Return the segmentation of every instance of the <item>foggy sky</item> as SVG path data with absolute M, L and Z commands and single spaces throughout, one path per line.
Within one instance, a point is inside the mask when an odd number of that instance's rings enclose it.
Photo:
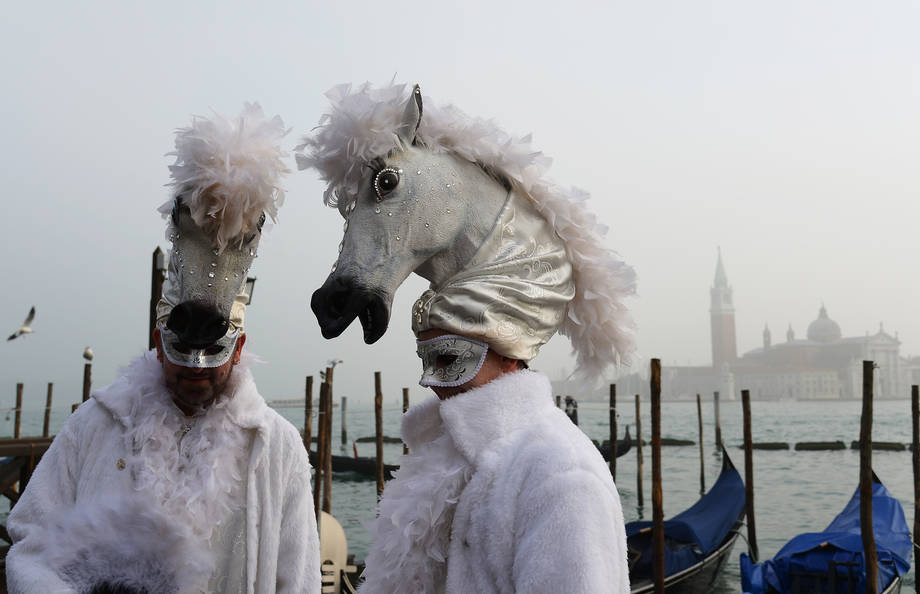
M 920 39 L 916 34 L 920 7 L 908 1 L 869 5 L 857 2 L 499 3 L 474 1 L 453 7 L 421 2 L 274 2 L 257 9 L 247 4 L 156 2 L 138 8 L 121 2 L 21 3 L 7 8 L 0 26 L 5 127 L 0 146 L 5 227 L 0 298 L 2 333 L 15 331 L 32 304 L 37 308 L 34 334 L 2 345 L 0 407 L 12 405 L 17 380 L 26 383 L 27 407 L 43 402 L 46 381 L 54 381 L 59 406 L 79 400 L 83 347 L 95 349 L 94 386 L 103 385 L 147 345 L 150 252 L 158 245 L 166 249 L 165 223 L 154 210 L 165 201 L 174 129 L 188 124 L 192 114 L 237 113 L 244 101 L 260 101 L 267 115 L 280 114 L 292 130 L 286 142 L 291 150 L 328 107 L 323 93 L 340 82 L 419 82 L 427 101 L 454 103 L 470 114 L 493 118 L 514 134 L 534 133 L 534 144 L 554 159 L 553 179 L 591 192 L 591 206 L 609 227 L 608 241 L 639 273 L 639 297 L 629 302 L 640 327 L 638 360 L 657 355 L 666 364 L 709 364 L 709 294 L 720 245 L 735 300 L 739 352 L 759 347 L 765 323 L 779 342 L 790 323 L 800 338 L 823 302 L 847 337 L 884 329 L 902 340 L 902 354 L 920 354 L 918 243 L 920 127 Z M 370 400 L 375 369 L 383 370 L 386 398 L 394 404 L 403 385 L 421 398 L 408 310 L 426 283 L 413 276 L 398 292 L 389 331 L 375 346 L 365 346 L 357 323 L 338 340 L 324 341 L 307 303 L 333 263 L 342 229 L 339 214 L 322 206 L 322 185 L 313 171 L 291 173 L 278 225 L 266 233 L 252 273 L 259 278 L 247 320 L 248 347 L 267 362 L 254 370 L 266 399 L 300 397 L 304 378 L 333 357 L 345 360 L 336 373 L 336 395 Z M 553 376 L 572 370 L 568 342 L 556 336 L 533 364 Z

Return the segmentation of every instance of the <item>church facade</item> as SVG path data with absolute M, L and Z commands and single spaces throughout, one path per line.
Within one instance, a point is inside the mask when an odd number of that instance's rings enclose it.
M 710 289 L 711 366 L 664 366 L 662 373 L 662 396 L 666 399 L 693 399 L 697 393 L 708 397 L 718 390 L 722 399 L 740 399 L 740 390 L 749 389 L 753 400 L 833 400 L 862 398 L 862 360 L 872 360 L 876 363 L 874 392 L 876 399 L 899 399 L 909 397 L 910 385 L 920 383 L 920 357 L 909 359 L 900 355 L 900 341 L 880 327 L 878 331 L 860 336 L 844 336 L 839 325 L 829 316 L 824 304 L 820 307 L 817 318 L 809 324 L 804 338 L 797 338 L 791 326 L 786 331 L 785 340 L 774 342 L 769 328 L 764 327 L 762 345 L 739 356 L 736 347 L 735 314 L 732 294 L 720 253 L 718 258 L 713 285 Z M 648 394 L 647 378 L 634 374 L 617 381 L 626 394 Z

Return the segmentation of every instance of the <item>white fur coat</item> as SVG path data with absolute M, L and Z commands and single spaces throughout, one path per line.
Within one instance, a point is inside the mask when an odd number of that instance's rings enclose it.
M 310 465 L 296 429 L 263 403 L 245 361 L 233 370 L 226 397 L 196 420 L 191 430 L 182 432 L 188 421 L 172 403 L 163 382 L 160 365 L 151 351 L 131 363 L 114 383 L 98 391 L 69 418 L 38 465 L 27 488 L 8 518 L 7 528 L 14 541 L 6 562 L 8 588 L 11 593 L 78 592 L 97 580 L 115 580 L 146 585 L 151 592 L 199 592 L 206 589 L 215 566 L 245 567 L 247 593 L 320 592 L 319 547 L 310 487 Z M 235 551 L 213 550 L 213 532 L 236 510 L 245 516 L 245 545 Z
M 411 453 L 403 458 L 395 479 L 387 485 L 379 506 L 380 515 L 371 528 L 375 539 L 367 563 L 361 594 L 507 592 L 548 593 L 629 593 L 624 522 L 619 497 L 606 464 L 592 443 L 553 403 L 549 380 L 539 372 L 519 371 L 442 402 L 433 397 L 411 409 L 403 419 L 402 433 Z

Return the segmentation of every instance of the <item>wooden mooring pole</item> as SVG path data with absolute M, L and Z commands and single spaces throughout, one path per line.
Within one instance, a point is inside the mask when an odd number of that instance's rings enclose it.
M 341 399 L 341 403 L 340 407 L 341 411 L 341 446 L 346 446 L 348 442 L 347 431 L 347 418 L 346 414 L 347 406 L 347 397 L 342 395 Z
M 609 404 L 610 449 L 609 469 L 613 480 L 616 481 L 617 442 L 618 434 L 616 402 L 616 385 L 610 383 Z
M 651 402 L 652 436 L 651 444 L 652 450 L 652 494 L 653 516 L 653 568 L 654 590 L 656 594 L 664 594 L 664 543 L 662 477 L 661 468 L 661 367 L 659 359 L 651 359 L 650 387 Z
M 324 470 L 323 475 L 323 511 L 331 514 L 332 460 L 332 433 L 333 399 L 333 374 L 334 368 L 331 366 L 326 368 L 325 378 L 326 388 L 326 402 L 324 419 L 325 431 L 325 442 L 324 455 L 322 461 Z
M 305 398 L 304 421 L 304 426 L 303 439 L 305 447 L 309 453 L 312 448 L 312 440 L 313 394 L 313 376 L 307 376 L 305 384 Z
M 409 388 L 403 388 L 402 394 L 403 396 L 402 411 L 405 415 L 409 408 Z M 403 444 L 403 454 L 405 455 L 409 453 L 408 447 L 404 442 Z
M 21 427 L 22 407 L 24 383 L 16 383 L 16 402 L 14 426 L 14 438 L 21 438 Z
M 643 488 L 643 465 L 642 442 L 642 431 L 640 401 L 640 394 L 635 394 L 635 408 L 636 436 L 637 474 L 637 503 L 639 520 L 643 518 L 644 499 Z
M 716 452 L 720 454 L 722 445 L 721 424 L 720 417 L 719 396 L 719 392 L 717 391 L 713 393 L 714 412 L 715 432 L 715 442 Z
M 914 515 L 913 538 L 915 544 L 920 536 L 920 386 L 914 384 L 911 388 L 912 418 L 912 457 L 914 488 Z M 920 567 L 920 551 L 915 545 L 914 550 L 914 568 Z M 915 592 L 920 594 L 920 580 L 915 580 Z
M 85 402 L 89 399 L 90 395 L 91 387 L 91 381 L 92 363 L 85 363 L 84 367 L 83 382 L 83 386 L 82 401 Z
M 742 390 L 743 425 L 745 469 L 745 489 L 746 493 L 745 510 L 747 527 L 749 555 L 755 563 L 759 560 L 759 551 L 757 543 L 754 507 L 753 447 L 751 420 L 750 395 L 749 390 Z
M 383 398 L 381 378 L 381 372 L 377 370 L 374 374 L 375 395 L 374 402 L 375 425 L 376 463 L 376 483 L 378 500 L 382 494 L 384 487 L 384 470 L 383 447 L 383 431 L 382 408 Z
M 326 440 L 325 429 L 325 407 L 327 386 L 324 382 L 320 384 L 319 395 L 319 408 L 318 408 L 316 461 L 315 468 L 313 491 L 314 504 L 317 523 L 319 523 L 321 508 L 321 503 L 322 483 L 325 454 L 325 444 Z
M 860 427 L 860 469 L 859 473 L 860 493 L 860 525 L 866 570 L 866 594 L 878 594 L 878 583 L 877 550 L 874 536 L 872 498 L 873 483 L 872 458 L 873 389 L 874 383 L 874 361 L 863 361 L 863 397 Z
M 49 382 L 47 386 L 46 405 L 44 413 L 43 426 L 43 430 L 42 437 L 49 437 L 50 427 L 50 418 L 53 394 L 53 383 Z
M 700 459 L 700 494 L 701 496 L 705 494 L 705 471 L 704 456 L 703 433 L 703 423 L 701 403 L 701 397 L 699 393 L 696 396 L 698 419 L 699 447 Z

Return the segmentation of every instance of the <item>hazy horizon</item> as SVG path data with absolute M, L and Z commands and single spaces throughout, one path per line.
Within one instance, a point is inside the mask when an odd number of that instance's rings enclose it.
M 916 274 L 920 136 L 920 40 L 915 32 L 920 5 L 904 1 L 871 6 L 856 2 L 736 3 L 725 1 L 702 3 L 465 3 L 462 9 L 413 2 L 325 4 L 282 2 L 253 9 L 240 3 L 160 3 L 138 6 L 106 1 L 53 6 L 20 4 L 8 9 L 0 33 L 7 84 L 0 103 L 9 119 L 0 147 L 7 224 L 0 296 L 3 332 L 14 332 L 33 304 L 37 310 L 34 334 L 4 343 L 0 385 L 0 408 L 13 405 L 16 382 L 26 382 L 27 407 L 43 404 L 46 383 L 53 380 L 57 405 L 79 400 L 84 346 L 95 349 L 94 387 L 104 385 L 147 346 L 150 254 L 156 246 L 169 247 L 157 208 L 165 201 L 173 133 L 195 114 L 238 112 L 244 101 L 259 101 L 268 115 L 279 114 L 292 129 L 285 142 L 291 150 L 328 107 L 324 92 L 341 82 L 420 83 L 427 102 L 454 103 L 469 114 L 492 118 L 513 134 L 534 133 L 534 145 L 553 158 L 552 179 L 590 191 L 590 206 L 610 229 L 606 240 L 639 274 L 639 296 L 629 302 L 639 328 L 637 362 L 659 356 L 665 365 L 709 365 L 709 294 L 719 245 L 735 299 L 738 354 L 761 346 L 764 324 L 780 343 L 789 323 L 801 338 L 823 303 L 846 337 L 884 330 L 900 338 L 902 355 L 920 355 L 920 275 Z M 395 401 L 405 385 L 422 398 L 408 309 L 427 284 L 413 275 L 397 293 L 388 332 L 376 345 L 364 346 L 357 323 L 337 340 L 323 341 L 308 301 L 330 270 L 341 235 L 341 217 L 321 204 L 323 187 L 314 171 L 297 172 L 292 155 L 279 222 L 265 234 L 251 273 L 258 278 L 247 320 L 248 348 L 267 362 L 254 370 L 265 399 L 301 397 L 305 375 L 316 373 L 330 359 L 345 360 L 336 370 L 336 394 L 367 404 L 373 395 L 373 371 L 382 370 L 387 400 Z M 532 364 L 555 378 L 572 370 L 569 342 L 556 336 Z

